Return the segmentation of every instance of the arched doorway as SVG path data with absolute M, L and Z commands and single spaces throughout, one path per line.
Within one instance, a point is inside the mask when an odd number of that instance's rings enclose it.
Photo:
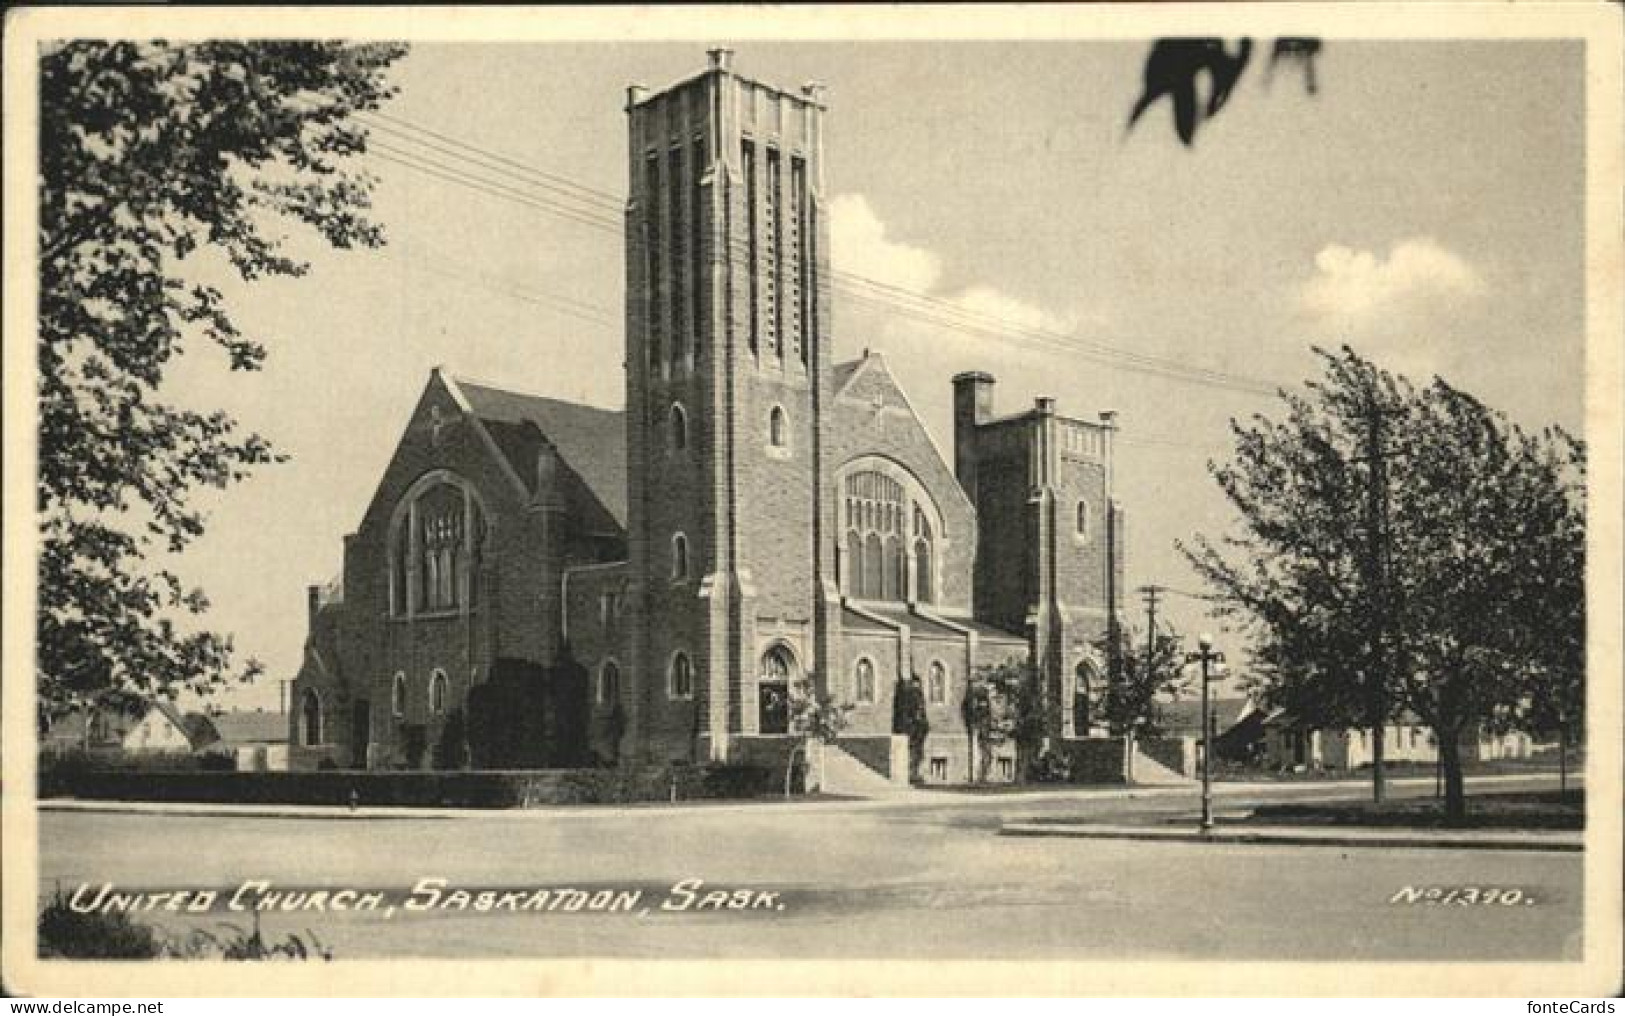
M 367 768 L 369 743 L 371 739 L 371 725 L 370 702 L 364 698 L 355 701 L 352 708 L 351 751 L 351 766 L 358 769 Z
M 758 729 L 760 734 L 788 734 L 790 725 L 790 684 L 798 669 L 794 656 L 786 646 L 779 644 L 769 649 L 763 657 L 758 686 Z
M 314 689 L 306 689 L 303 694 L 301 706 L 302 736 L 302 745 L 309 747 L 320 746 L 323 742 L 321 703 L 318 695 Z

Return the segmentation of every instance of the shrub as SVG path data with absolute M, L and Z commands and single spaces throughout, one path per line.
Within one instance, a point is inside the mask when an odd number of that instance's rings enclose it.
M 51 901 L 40 914 L 38 922 L 38 950 L 41 958 L 91 959 L 150 959 L 162 955 L 163 944 L 151 927 L 134 922 L 125 913 L 81 913 L 72 909 L 59 888 Z
M 1063 755 L 1046 749 L 1028 761 L 1026 778 L 1029 782 L 1044 783 L 1064 783 L 1071 782 L 1072 768 L 1069 760 Z

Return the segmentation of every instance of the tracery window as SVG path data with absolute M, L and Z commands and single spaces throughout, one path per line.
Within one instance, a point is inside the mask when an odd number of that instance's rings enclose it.
M 477 496 L 471 487 L 455 475 L 438 470 L 419 480 L 398 507 L 387 542 L 389 561 L 389 611 L 394 616 L 410 616 L 417 613 L 453 611 L 472 605 L 479 578 L 479 559 L 485 533 L 485 519 Z
M 928 515 L 897 478 L 876 469 L 849 474 L 844 483 L 843 519 L 845 556 L 844 582 L 846 594 L 857 599 L 898 602 L 911 598 L 928 603 L 933 601 L 934 539 Z

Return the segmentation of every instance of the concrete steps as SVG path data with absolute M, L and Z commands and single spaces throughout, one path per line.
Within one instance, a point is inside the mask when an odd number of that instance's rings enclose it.
M 1194 784 L 1195 780 L 1164 765 L 1135 748 L 1132 762 L 1133 784 L 1144 786 L 1186 786 Z
M 822 744 L 813 751 L 820 758 L 815 768 L 820 790 L 825 793 L 864 798 L 895 797 L 914 793 L 905 781 L 896 783 L 834 744 Z

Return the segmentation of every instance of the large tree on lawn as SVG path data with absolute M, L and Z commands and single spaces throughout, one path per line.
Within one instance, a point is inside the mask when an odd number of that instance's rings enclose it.
M 256 370 L 267 349 L 235 327 L 222 291 L 202 281 L 214 265 L 248 282 L 270 276 L 301 276 L 308 266 L 285 252 L 279 231 L 289 220 L 305 224 L 334 247 L 378 246 L 382 234 L 367 218 L 371 180 L 353 167 L 367 140 L 355 114 L 376 108 L 393 93 L 385 72 L 405 51 L 400 45 L 306 41 L 78 41 L 43 46 L 39 61 L 39 506 L 38 699 L 44 718 L 78 707 L 127 704 L 135 697 L 202 691 L 258 672 L 255 664 L 235 665 L 230 637 L 200 629 L 206 596 L 183 583 L 170 561 L 204 530 L 204 517 L 193 501 L 199 487 L 223 488 L 279 457 L 263 437 L 242 431 L 228 413 L 182 407 L 167 399 L 165 373 L 190 344 L 218 343 L 233 370 Z
M 1531 433 L 1440 378 L 1419 389 L 1345 348 L 1337 354 L 1320 351 L 1326 374 L 1301 393 L 1284 393 L 1285 418 L 1235 422 L 1236 457 L 1212 470 L 1238 514 L 1241 527 L 1216 544 L 1202 537 L 1183 550 L 1221 598 L 1225 612 L 1249 625 L 1268 697 L 1310 723 L 1369 727 L 1408 709 L 1435 731 L 1439 741 L 1448 815 L 1465 814 L 1459 742 L 1481 730 L 1527 724 L 1533 701 L 1573 686 L 1583 640 L 1583 443 L 1558 429 Z

